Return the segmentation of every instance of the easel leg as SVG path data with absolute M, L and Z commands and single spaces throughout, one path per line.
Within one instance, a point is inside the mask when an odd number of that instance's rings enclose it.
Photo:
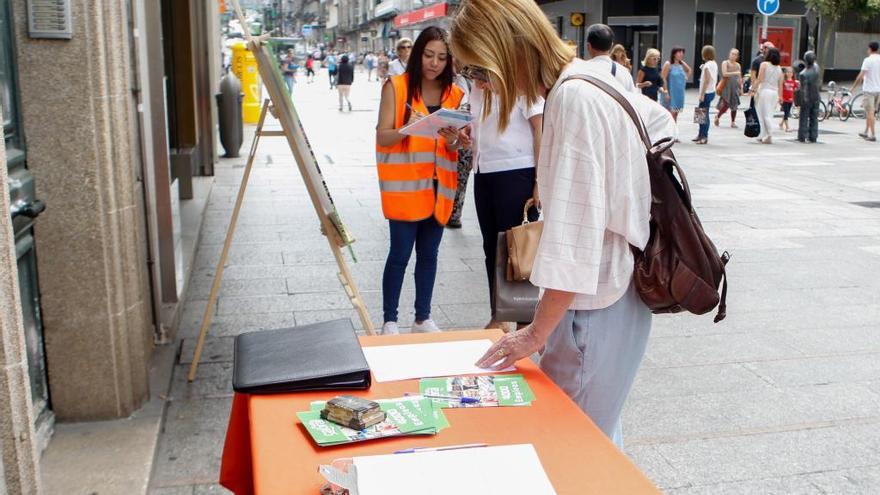
M 338 277 L 346 293 L 357 312 L 365 332 L 369 335 L 375 335 L 375 331 L 370 317 L 365 304 L 355 283 L 341 249 L 333 236 L 327 236 L 330 243 L 331 248 L 339 268 Z
M 269 100 L 265 100 L 263 105 L 245 169 L 244 170 L 236 201 L 227 231 L 223 248 L 216 268 L 212 286 L 205 311 L 188 377 L 189 383 L 194 380 L 206 336 L 211 323 L 225 266 L 242 204 L 252 168 L 254 162 L 258 144 L 269 104 Z

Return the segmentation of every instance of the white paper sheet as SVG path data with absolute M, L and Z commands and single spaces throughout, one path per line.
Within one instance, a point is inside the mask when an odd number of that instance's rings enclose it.
M 434 138 L 439 137 L 439 130 L 446 127 L 453 127 L 457 129 L 464 127 L 471 122 L 472 117 L 469 113 L 441 108 L 441 109 L 410 124 L 401 128 L 399 131 L 401 134 Z
M 484 339 L 446 342 L 368 347 L 364 347 L 363 350 L 371 370 L 377 382 L 384 382 L 429 377 L 434 377 L 488 373 L 492 371 L 476 367 L 474 363 L 491 347 L 492 341 Z M 509 371 L 515 368 L 511 367 L 503 371 Z
M 354 457 L 353 461 L 357 470 L 358 495 L 439 495 L 462 494 L 497 495 L 527 494 L 532 495 L 556 495 L 555 491 L 541 464 L 532 444 L 522 444 L 446 451 L 376 456 Z

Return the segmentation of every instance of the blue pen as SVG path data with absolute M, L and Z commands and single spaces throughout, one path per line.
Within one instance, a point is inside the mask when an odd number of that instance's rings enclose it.
M 420 448 L 418 447 L 394 451 L 393 454 L 401 454 L 425 452 L 435 452 L 440 451 L 455 450 L 487 447 L 489 444 L 481 443 L 477 444 L 472 444 L 456 445 L 432 448 Z
M 471 404 L 480 403 L 481 401 L 479 398 L 451 396 L 433 395 L 425 394 L 422 396 L 433 399 L 450 400 L 459 401 L 463 404 Z

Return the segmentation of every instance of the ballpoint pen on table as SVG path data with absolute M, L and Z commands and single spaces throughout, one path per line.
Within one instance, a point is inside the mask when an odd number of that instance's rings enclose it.
M 445 400 L 458 401 L 464 404 L 471 404 L 480 403 L 481 399 L 477 398 L 460 396 L 451 396 L 428 394 L 421 394 L 423 397 L 433 399 Z M 412 395 L 407 393 L 406 395 Z
M 487 447 L 489 444 L 481 443 L 474 444 L 468 444 L 447 446 L 431 448 L 412 448 L 395 451 L 394 454 L 418 453 L 421 452 L 431 452 L 452 450 L 469 449 L 474 448 Z

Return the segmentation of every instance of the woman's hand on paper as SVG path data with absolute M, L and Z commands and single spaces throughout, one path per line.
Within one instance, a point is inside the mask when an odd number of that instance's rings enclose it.
M 471 137 L 471 126 L 469 125 L 459 130 L 458 134 L 458 138 L 460 142 L 460 146 L 465 149 L 470 149 L 473 143 L 473 139 Z
M 459 132 L 457 128 L 451 127 L 445 127 L 438 131 L 441 137 L 445 139 L 447 147 L 451 149 L 456 148 L 459 142 Z
M 531 324 L 520 330 L 508 333 L 491 346 L 487 352 L 475 363 L 478 367 L 497 371 L 507 368 L 520 359 L 528 357 L 537 352 L 544 346 L 544 341 L 540 339 Z

